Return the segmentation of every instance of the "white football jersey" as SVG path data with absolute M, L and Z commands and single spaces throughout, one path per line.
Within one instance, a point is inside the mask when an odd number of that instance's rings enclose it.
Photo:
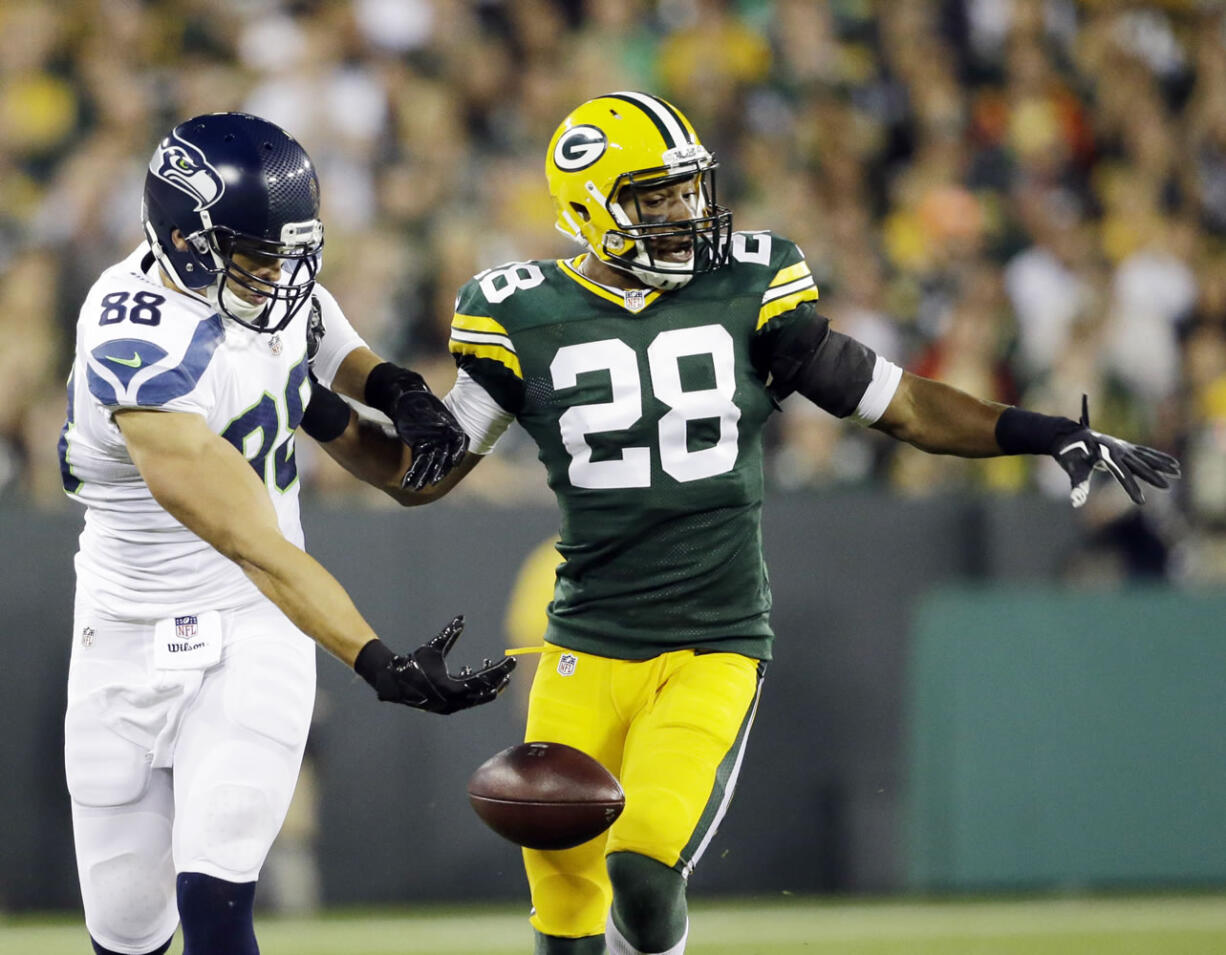
M 99 611 L 120 618 L 155 619 L 193 608 L 225 610 L 265 600 L 238 567 L 177 521 L 156 502 L 131 459 L 112 413 L 119 408 L 140 408 L 197 414 L 245 456 L 266 486 L 285 538 L 302 547 L 294 434 L 310 396 L 306 331 L 311 307 L 304 305 L 285 328 L 273 335 L 256 332 L 218 314 L 205 299 L 164 286 L 149 246 L 142 245 L 123 261 L 104 271 L 87 295 L 79 315 L 74 363 L 68 383 L 68 416 L 58 444 L 65 491 L 87 507 L 76 563 L 78 590 Z M 313 291 L 322 309 L 325 332 L 312 367 L 317 378 L 328 386 L 346 354 L 363 343 L 331 295 L 318 284 Z

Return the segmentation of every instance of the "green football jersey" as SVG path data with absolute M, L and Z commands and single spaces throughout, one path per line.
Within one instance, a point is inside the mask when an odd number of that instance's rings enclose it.
M 478 274 L 461 288 L 449 344 L 459 366 L 534 438 L 561 511 L 560 566 L 545 639 L 565 647 L 624 659 L 640 659 L 683 647 L 725 650 L 769 660 L 772 635 L 768 619 L 771 599 L 762 549 L 760 518 L 763 494 L 763 427 L 774 406 L 766 390 L 770 344 L 787 322 L 812 319 L 818 292 L 802 253 L 792 242 L 767 232 L 734 233 L 731 263 L 722 269 L 698 275 L 677 291 L 613 290 L 592 282 L 577 271 L 580 259 L 513 263 Z

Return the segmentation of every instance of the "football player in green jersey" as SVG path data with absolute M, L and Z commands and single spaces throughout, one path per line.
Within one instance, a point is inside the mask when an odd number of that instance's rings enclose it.
M 561 511 L 560 566 L 527 720 L 526 739 L 559 741 L 587 751 L 618 775 L 628 797 L 625 811 L 604 836 L 572 850 L 524 853 L 540 953 L 681 953 L 688 930 L 684 885 L 728 807 L 756 706 L 763 668 L 771 656 L 770 595 L 761 549 L 762 428 L 782 397 L 797 391 L 833 415 L 854 419 L 930 452 L 974 456 L 1052 453 L 1071 476 L 1073 505 L 1084 503 L 1093 469 L 1107 470 L 1141 503 L 1140 481 L 1164 488 L 1180 469 L 1174 457 L 1092 431 L 1084 412 L 1080 422 L 1001 406 L 911 374 L 831 327 L 817 309 L 818 290 L 800 249 L 772 232 L 733 232 L 731 213 L 715 200 L 715 162 L 684 115 L 660 97 L 620 91 L 581 104 L 562 122 L 547 149 L 546 172 L 560 227 L 586 250 L 573 259 L 511 263 L 479 273 L 459 291 L 450 346 L 460 370 L 446 403 L 471 439 L 466 458 L 434 487 L 405 487 L 403 503 L 423 503 L 442 495 L 477 464 L 514 418 L 532 435 Z

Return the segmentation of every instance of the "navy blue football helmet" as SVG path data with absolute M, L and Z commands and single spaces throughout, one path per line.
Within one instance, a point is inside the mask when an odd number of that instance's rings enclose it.
M 243 113 L 231 112 L 197 116 L 176 126 L 154 151 L 146 178 L 141 215 L 149 244 L 162 269 L 182 288 L 202 296 L 228 317 L 251 329 L 270 333 L 282 330 L 310 297 L 321 260 L 323 228 L 319 218 L 319 184 L 312 162 L 302 146 L 274 123 Z M 187 247 L 177 248 L 172 234 L 177 230 Z M 246 265 L 234 261 L 238 254 Z

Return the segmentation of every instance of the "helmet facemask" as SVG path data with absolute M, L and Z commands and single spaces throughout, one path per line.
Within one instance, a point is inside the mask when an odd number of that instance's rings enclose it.
M 214 280 L 201 292 L 222 314 L 240 324 L 259 332 L 274 333 L 286 327 L 312 293 L 319 265 L 323 241 L 322 224 L 316 221 L 285 224 L 280 242 L 238 233 L 223 226 L 209 227 L 185 238 L 197 255 L 200 266 Z M 280 276 L 272 280 L 256 273 L 274 265 L 280 269 Z M 284 304 L 284 310 L 274 325 L 272 320 L 279 304 Z M 235 260 L 238 255 L 251 264 L 249 269 Z M 251 303 L 244 295 L 260 299 Z
M 602 243 L 604 255 L 599 256 L 611 266 L 630 273 L 649 286 L 663 290 L 672 290 L 684 286 L 698 273 L 717 269 L 727 263 L 731 245 L 731 212 L 717 205 L 715 195 L 715 162 L 708 158 L 705 162 L 697 160 L 677 166 L 667 166 L 624 173 L 615 181 L 606 206 L 617 228 L 606 230 Z M 693 182 L 693 193 L 684 200 L 690 214 L 688 218 L 656 221 L 640 202 L 644 192 Z M 686 259 L 668 258 L 669 252 L 688 246 L 689 254 Z

